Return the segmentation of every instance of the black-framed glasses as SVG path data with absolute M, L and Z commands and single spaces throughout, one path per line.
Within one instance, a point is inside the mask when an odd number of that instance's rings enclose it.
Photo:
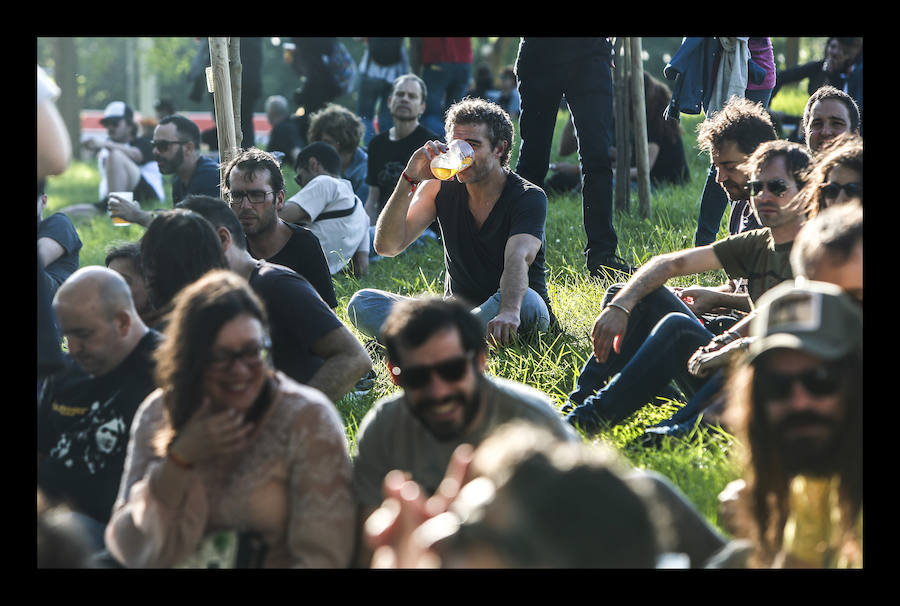
M 831 365 L 821 365 L 815 368 L 802 373 L 788 374 L 779 373 L 769 370 L 759 371 L 754 382 L 754 387 L 758 397 L 761 401 L 782 400 L 790 395 L 795 382 L 799 381 L 807 392 L 813 396 L 820 397 L 832 395 L 838 392 L 841 384 L 841 374 L 838 368 Z
M 431 381 L 432 371 L 436 372 L 441 379 L 448 382 L 454 382 L 460 380 L 465 374 L 469 363 L 474 357 L 474 352 L 469 352 L 463 356 L 446 360 L 434 365 L 422 365 L 403 368 L 396 366 L 392 367 L 392 372 L 396 377 L 399 384 L 404 387 L 415 389 L 423 387 Z
M 152 147 L 158 149 L 164 153 L 168 150 L 170 146 L 175 145 L 182 145 L 188 143 L 188 141 L 179 141 L 157 140 L 152 140 L 151 143 Z
M 234 351 L 225 349 L 214 349 L 210 355 L 209 368 L 216 371 L 223 372 L 227 371 L 231 369 L 235 361 L 240 360 L 243 364 L 249 368 L 255 368 L 262 364 L 268 357 L 271 344 L 269 340 L 259 343 L 254 343 L 238 351 Z
M 764 182 L 757 180 L 748 182 L 748 190 L 751 196 L 757 196 L 761 194 L 765 187 L 774 197 L 781 197 L 786 191 L 788 187 L 787 183 L 781 179 L 776 179 Z
M 236 208 L 241 206 L 244 198 L 248 198 L 251 204 L 255 205 L 259 205 L 266 202 L 269 194 L 274 194 L 274 191 L 253 190 L 247 191 L 232 190 L 224 193 L 224 200 L 231 206 Z
M 824 196 L 828 199 L 836 199 L 842 190 L 851 198 L 857 197 L 861 197 L 864 184 L 856 182 L 851 182 L 846 184 L 834 183 L 822 184 L 821 189 Z

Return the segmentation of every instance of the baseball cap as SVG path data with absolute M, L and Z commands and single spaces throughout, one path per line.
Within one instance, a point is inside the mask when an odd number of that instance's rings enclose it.
M 801 351 L 826 360 L 837 360 L 862 345 L 862 307 L 833 283 L 801 280 L 784 282 L 766 292 L 758 301 L 757 314 L 751 323 L 750 334 L 756 338 L 749 347 L 747 362 L 751 362 L 762 353 L 777 348 L 785 348 Z
M 116 120 L 121 118 L 125 118 L 130 121 L 133 117 L 133 111 L 127 104 L 121 101 L 113 101 L 107 105 L 104 111 L 104 114 L 100 122 L 102 124 L 109 120 Z

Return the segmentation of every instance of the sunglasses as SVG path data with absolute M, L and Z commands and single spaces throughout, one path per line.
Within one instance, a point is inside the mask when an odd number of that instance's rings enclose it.
M 794 374 L 784 374 L 771 371 L 762 371 L 757 374 L 754 384 L 754 388 L 761 401 L 784 400 L 791 394 L 795 382 L 799 381 L 809 394 L 816 397 L 828 396 L 837 393 L 841 383 L 841 376 L 837 368 L 825 365 L 817 367 L 806 372 Z
M 431 381 L 432 371 L 436 372 L 441 379 L 448 382 L 454 382 L 460 380 L 465 374 L 469 363 L 474 357 L 474 352 L 469 352 L 465 355 L 457 358 L 450 359 L 434 365 L 426 365 L 403 368 L 396 366 L 392 367 L 392 372 L 401 386 L 414 389 L 424 387 Z
M 861 196 L 863 187 L 861 183 L 852 182 L 844 184 L 836 183 L 830 183 L 821 186 L 821 190 L 824 196 L 829 199 L 836 199 L 842 190 L 847 194 L 847 196 L 852 198 Z
M 168 150 L 170 146 L 175 145 L 183 145 L 189 141 L 178 141 L 156 140 L 152 140 L 151 143 L 152 147 L 158 149 L 164 153 Z
M 774 197 L 781 197 L 789 187 L 782 179 L 776 179 L 765 182 L 756 180 L 748 182 L 748 190 L 751 196 L 757 196 L 761 194 L 765 187 Z

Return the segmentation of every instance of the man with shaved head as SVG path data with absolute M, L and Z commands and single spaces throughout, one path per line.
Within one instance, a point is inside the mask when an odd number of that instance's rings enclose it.
M 124 462 L 132 416 L 143 400 L 155 387 L 153 353 L 162 335 L 144 324 L 134 307 L 129 286 L 119 273 L 104 267 L 92 266 L 77 270 L 59 288 L 53 300 L 53 306 L 67 349 L 64 368 L 45 382 L 38 401 L 38 486 L 48 499 L 66 503 L 94 543 L 92 547 L 96 552 L 103 549 L 102 534 L 116 496 Z

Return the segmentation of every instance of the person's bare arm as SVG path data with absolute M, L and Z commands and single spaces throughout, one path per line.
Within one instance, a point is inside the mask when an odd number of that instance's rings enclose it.
M 51 99 L 46 99 L 37 106 L 37 179 L 40 180 L 52 175 L 58 175 L 65 171 L 72 159 L 72 146 L 70 137 L 58 109 Z
M 37 242 L 38 259 L 42 267 L 45 268 L 66 253 L 65 248 L 52 238 L 46 237 L 40 237 Z
M 508 345 L 517 332 L 520 322 L 521 305 L 528 288 L 528 270 L 541 247 L 541 240 L 529 234 L 516 234 L 507 241 L 504 256 L 504 268 L 500 281 L 501 304 L 498 313 L 487 325 L 487 335 L 500 345 Z
M 370 185 L 367 198 L 364 205 L 367 214 L 370 220 L 370 225 L 375 225 L 378 218 L 378 201 L 380 198 L 380 187 L 376 185 Z
M 310 222 L 310 215 L 298 204 L 290 200 L 286 200 L 281 210 L 278 214 L 281 219 L 289 223 L 299 224 Z
M 598 316 L 593 326 L 592 335 L 594 354 L 598 362 L 605 362 L 616 337 L 623 338 L 627 326 L 628 314 L 640 300 L 654 290 L 662 286 L 671 278 L 720 269 L 721 265 L 711 246 L 702 246 L 656 256 L 639 269 Z
M 356 382 L 372 368 L 372 361 L 365 349 L 352 333 L 344 326 L 340 326 L 321 337 L 312 345 L 311 350 L 314 354 L 324 359 L 324 363 L 310 379 L 307 384 L 323 392 L 332 402 L 336 402 L 349 392 Z
M 124 199 L 113 194 L 109 194 L 108 199 L 108 205 L 111 215 L 124 219 L 130 222 L 139 224 L 147 228 L 155 217 L 154 213 L 143 210 L 137 201 Z

